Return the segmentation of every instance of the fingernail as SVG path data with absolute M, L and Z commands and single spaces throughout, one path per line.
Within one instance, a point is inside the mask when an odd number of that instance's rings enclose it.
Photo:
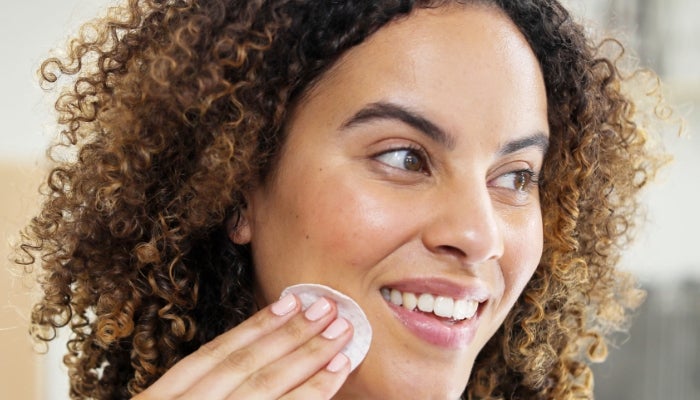
M 318 299 L 313 305 L 306 310 L 305 315 L 306 318 L 311 321 L 315 321 L 318 320 L 325 315 L 331 310 L 331 306 L 328 300 L 322 297 L 322 298 Z
M 282 316 L 287 314 L 294 310 L 297 304 L 297 300 L 293 294 L 288 294 L 271 305 L 271 312 L 278 316 Z
M 338 353 L 329 363 L 326 367 L 327 370 L 331 372 L 337 372 L 341 370 L 349 363 L 349 359 L 343 354 L 342 353 Z
M 349 324 L 344 318 L 338 318 L 322 332 L 321 336 L 327 339 L 331 340 L 335 339 L 345 332 L 349 328 Z

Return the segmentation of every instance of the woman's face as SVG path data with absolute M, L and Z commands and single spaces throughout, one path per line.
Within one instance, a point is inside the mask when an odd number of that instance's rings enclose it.
M 545 88 L 538 63 L 524 37 L 507 17 L 496 9 L 470 6 L 418 11 L 379 30 L 365 42 L 345 53 L 297 105 L 287 126 L 288 137 L 275 174 L 249 196 L 242 226 L 231 236 L 236 243 L 251 242 L 261 303 L 276 301 L 282 289 L 295 283 L 321 283 L 335 288 L 354 298 L 365 311 L 375 332 L 369 354 L 339 392 L 338 398 L 456 398 L 464 389 L 477 354 L 501 324 L 537 266 L 542 252 L 542 225 L 536 177 L 542 166 L 548 134 Z M 434 313 L 411 309 L 417 297 L 425 311 L 435 307 Z

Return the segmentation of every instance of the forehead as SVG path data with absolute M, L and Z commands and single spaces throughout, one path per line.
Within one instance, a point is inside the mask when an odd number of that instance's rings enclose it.
M 346 51 L 332 67 L 322 76 L 320 80 L 331 80 L 338 74 L 355 72 L 359 69 L 370 67 L 383 69 L 387 72 L 395 73 L 396 66 L 409 67 L 420 61 L 435 66 L 441 64 L 446 65 L 460 56 L 469 57 L 472 63 L 497 63 L 504 67 L 509 66 L 518 68 L 529 67 L 520 56 L 524 53 L 535 58 L 527 41 L 507 15 L 498 6 L 478 4 L 462 5 L 455 4 L 436 8 L 416 8 L 411 14 L 389 23 L 368 38 L 361 44 Z M 453 63 L 452 66 L 468 66 L 462 63 Z M 453 59 L 445 59 L 445 54 L 451 54 Z M 523 71 L 524 75 L 533 71 L 529 68 Z M 308 93 L 314 94 L 315 85 Z M 539 73 L 539 67 L 535 61 L 535 68 Z
M 546 97 L 544 83 L 538 62 L 525 38 L 509 18 L 499 8 L 483 5 L 456 5 L 433 9 L 417 9 L 408 16 L 389 23 L 362 43 L 346 52 L 309 90 L 299 103 L 295 111 L 303 110 L 306 106 L 313 105 L 316 112 L 330 115 L 343 112 L 342 108 L 358 107 L 370 102 L 399 100 L 402 104 L 424 111 L 445 122 L 447 129 L 459 129 L 466 117 L 472 117 L 470 123 L 482 123 L 481 128 L 493 131 L 501 131 L 515 124 L 514 119 L 524 115 L 546 115 Z M 525 129 L 547 130 L 541 125 Z M 479 118 L 488 115 L 492 118 Z

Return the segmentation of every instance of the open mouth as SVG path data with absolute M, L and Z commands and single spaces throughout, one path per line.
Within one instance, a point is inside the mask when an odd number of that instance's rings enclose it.
M 421 293 L 403 292 L 393 288 L 382 288 L 381 291 L 383 297 L 386 301 L 410 311 L 418 311 L 427 314 L 431 314 L 440 318 L 447 322 L 457 323 L 466 320 L 472 319 L 477 313 L 480 302 L 476 300 L 468 298 L 454 298 L 446 296 L 435 295 L 428 293 Z

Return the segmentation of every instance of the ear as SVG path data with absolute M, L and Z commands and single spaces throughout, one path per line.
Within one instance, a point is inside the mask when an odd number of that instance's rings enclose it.
M 250 243 L 252 236 L 250 222 L 249 208 L 243 208 L 238 215 L 234 215 L 227 221 L 226 226 L 229 239 L 235 244 L 242 245 Z

